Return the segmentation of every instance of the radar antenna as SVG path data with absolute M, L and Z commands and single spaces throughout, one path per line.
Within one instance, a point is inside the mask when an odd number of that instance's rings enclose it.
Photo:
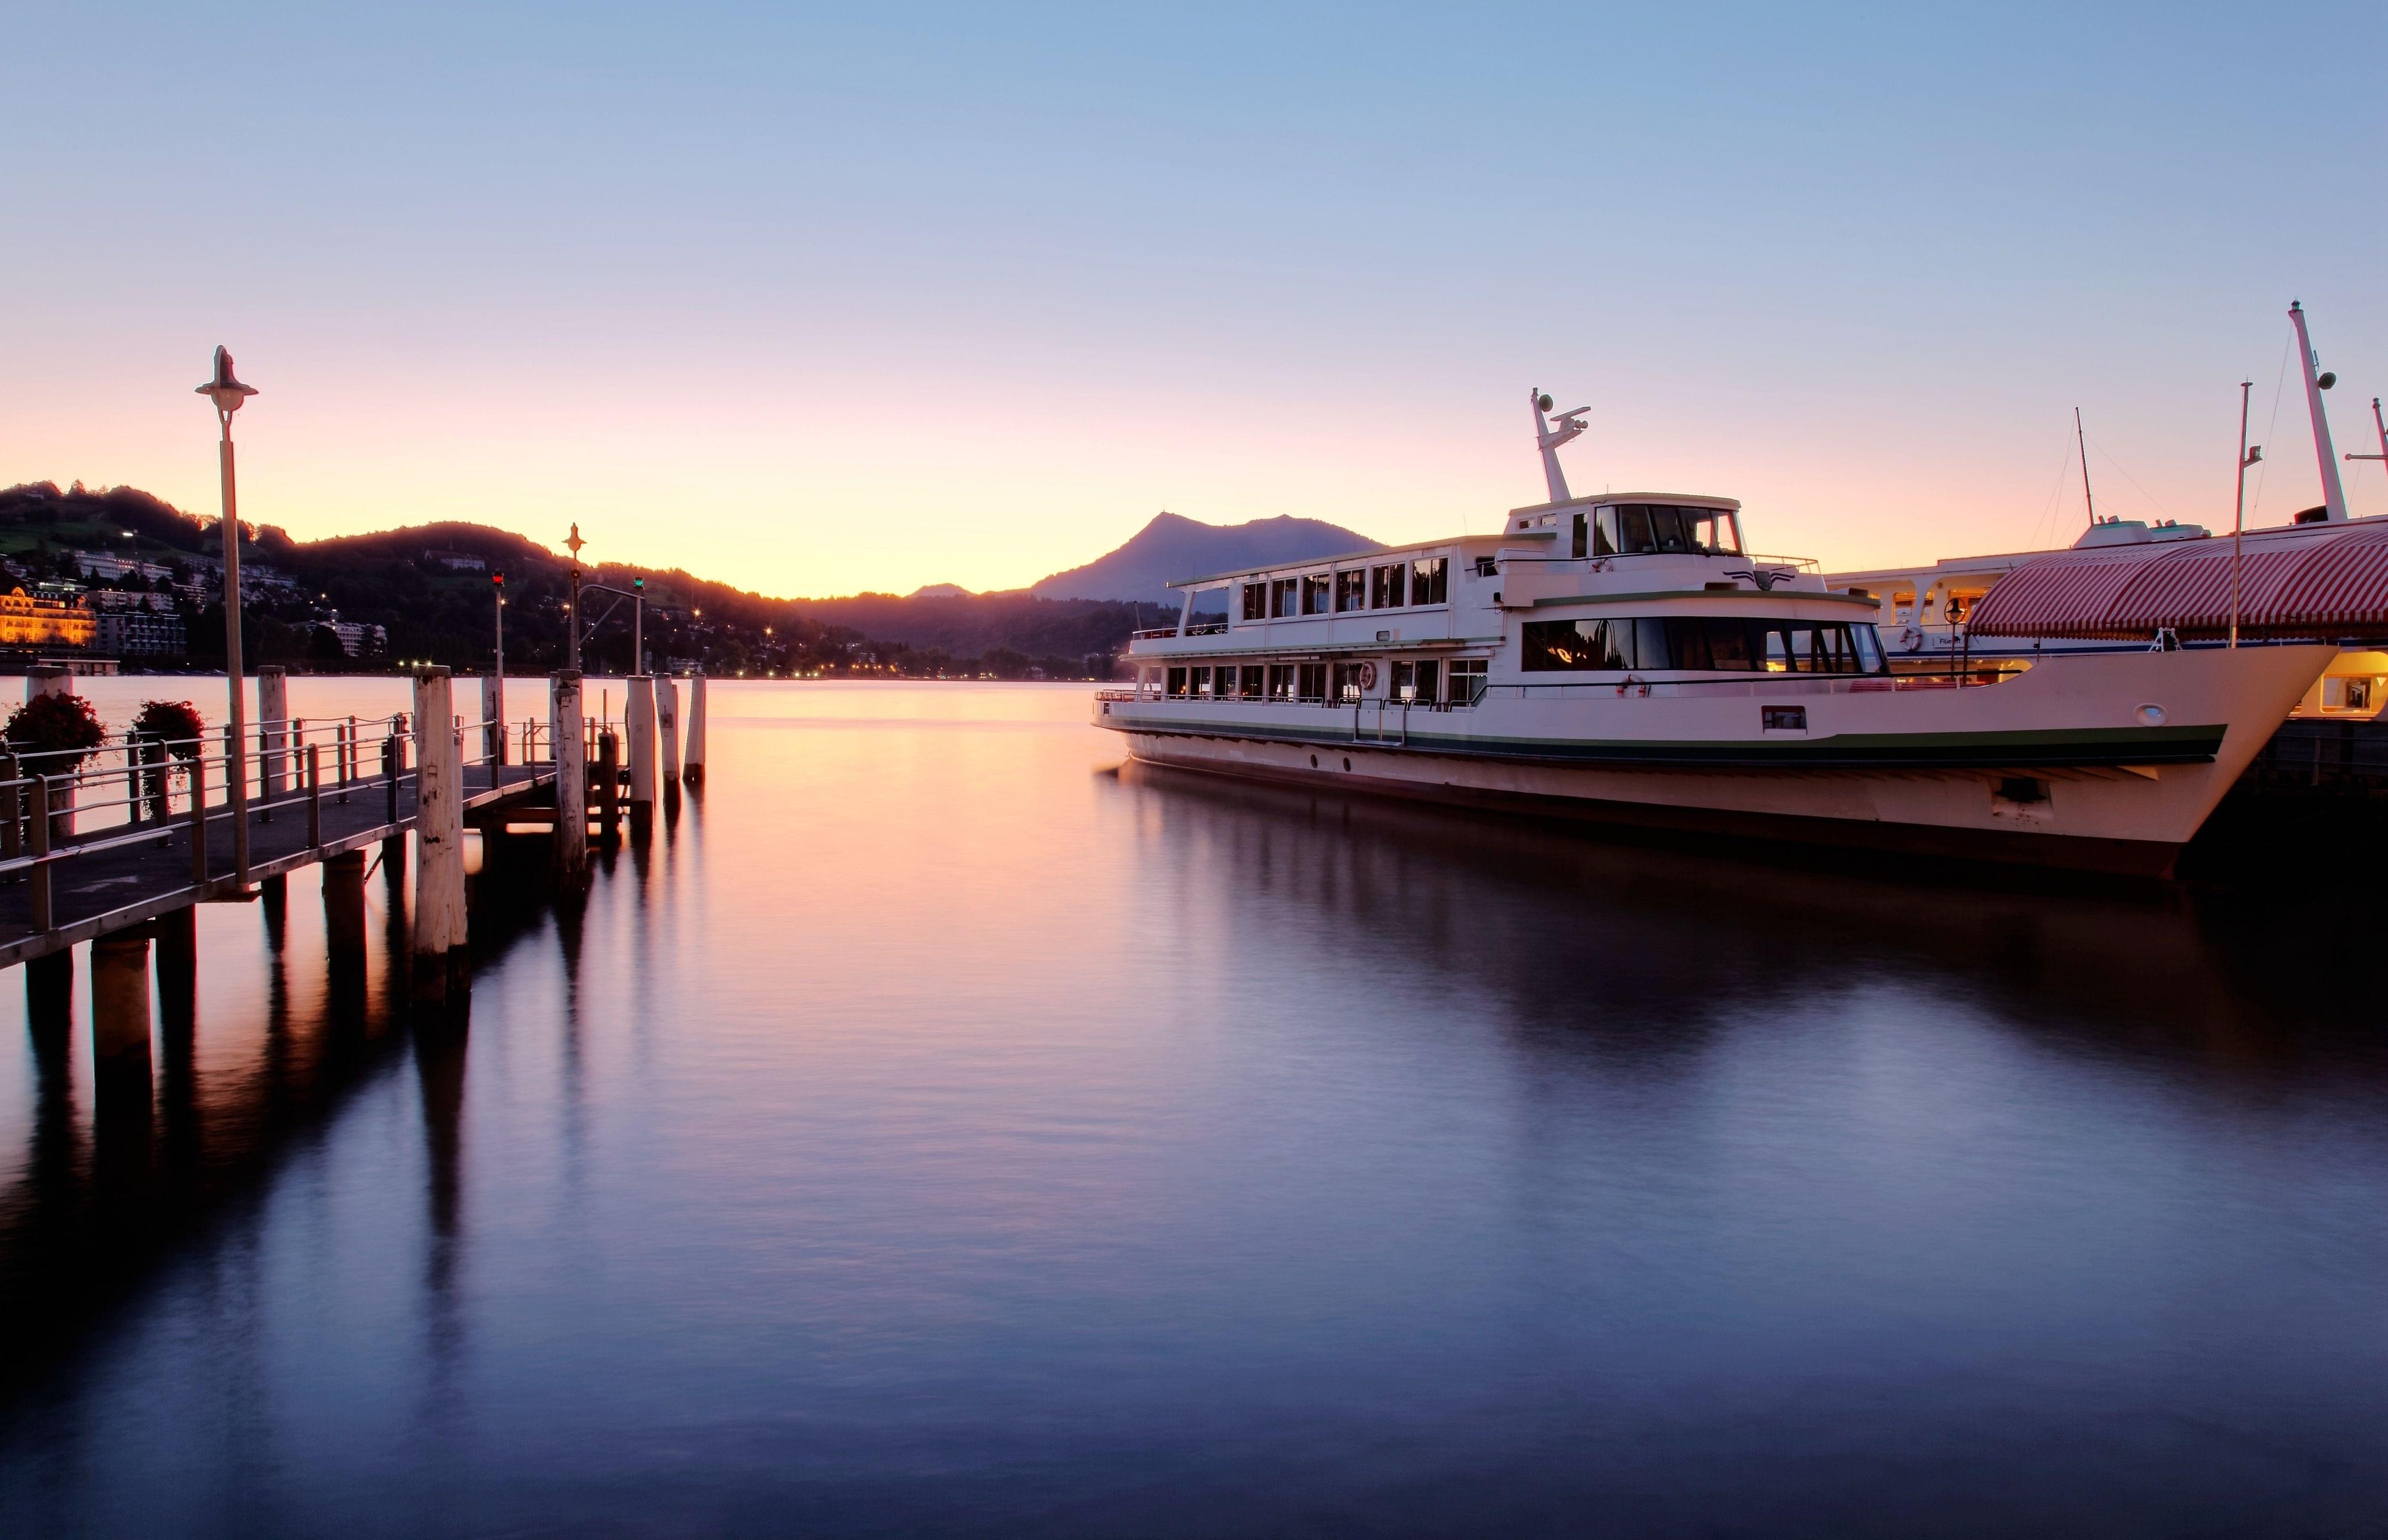
M 1548 416 L 1554 399 L 1538 389 L 1530 391 L 1530 401 L 1535 414 L 1538 447 L 1542 457 L 1551 503 L 1569 502 L 1570 496 L 1556 451 L 1587 430 L 1581 418 L 1590 408 L 1577 408 L 1558 414 L 1555 419 Z

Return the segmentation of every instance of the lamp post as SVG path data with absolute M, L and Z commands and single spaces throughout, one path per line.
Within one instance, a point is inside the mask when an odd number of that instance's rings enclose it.
M 580 668 L 580 593 L 582 575 L 578 554 L 586 543 L 579 535 L 576 522 L 571 525 L 570 535 L 565 543 L 571 554 L 572 565 L 569 575 L 569 592 L 567 603 L 567 668 L 577 671 Z
M 506 752 L 503 683 L 504 680 L 503 647 L 504 572 L 501 570 L 492 573 L 494 624 L 494 654 L 490 706 L 490 715 L 495 726 L 492 766 L 504 764 Z
M 220 422 L 220 465 L 229 713 L 230 758 L 227 784 L 234 834 L 235 881 L 245 887 L 249 873 L 249 846 L 246 802 L 245 705 L 244 699 L 239 566 L 239 528 L 236 507 L 234 442 L 230 431 L 234 414 L 256 389 L 237 381 L 229 351 L 220 344 L 215 350 L 212 379 L 195 388 L 197 393 L 210 397 Z

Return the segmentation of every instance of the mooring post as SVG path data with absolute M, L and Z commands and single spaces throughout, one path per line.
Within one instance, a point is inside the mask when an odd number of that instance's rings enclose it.
M 137 1079 L 146 1087 L 149 1077 L 151 1031 L 149 937 L 144 931 L 133 928 L 101 936 L 91 943 L 88 963 L 91 984 L 94 1061 L 101 1087 Z
M 656 798 L 655 722 L 655 700 L 653 678 L 635 674 L 627 682 L 626 719 L 627 732 L 626 748 L 629 761 L 630 817 L 634 836 L 642 831 L 651 818 Z
M 70 949 L 63 949 L 31 959 L 24 964 L 28 1019 L 33 1029 L 44 1033 L 63 1033 L 70 1026 L 73 988 L 72 955 Z
M 676 788 L 681 774 L 677 683 L 670 675 L 663 675 L 655 679 L 658 741 L 661 751 L 661 773 L 663 785 L 667 791 Z
M 600 836 L 606 845 L 617 844 L 619 836 L 619 741 L 616 733 L 609 731 L 599 733 L 596 786 Z
M 208 880 L 208 837 L 205 784 L 205 755 L 196 753 L 187 767 L 190 793 L 190 808 L 191 879 L 194 887 L 203 887 Z
M 283 747 L 288 737 L 287 668 L 280 665 L 266 664 L 257 668 L 260 724 L 260 795 L 264 807 L 260 809 L 260 821 L 272 821 L 272 803 L 285 789 Z
M 43 696 L 70 693 L 70 670 L 65 667 L 54 665 L 33 665 L 25 669 L 26 688 L 25 699 L 29 703 Z
M 452 727 L 452 679 L 447 668 L 432 667 L 419 671 L 414 681 L 417 795 L 414 819 L 417 861 L 412 949 L 415 990 L 420 999 L 443 999 L 461 969 L 467 939 L 461 748 Z
M 156 942 L 154 964 L 161 1022 L 188 1024 L 195 1015 L 197 956 L 196 933 L 196 906 L 186 905 L 159 917 L 149 926 Z
M 484 746 L 484 753 L 491 768 L 493 785 L 496 780 L 495 770 L 507 762 L 507 747 L 503 711 L 502 678 L 494 672 L 481 680 L 481 696 Z
M 32 925 L 36 931 L 47 932 L 54 927 L 52 866 L 46 859 L 52 851 L 51 826 L 48 813 L 51 803 L 51 778 L 36 777 L 32 781 L 31 854 L 37 861 L 28 872 L 29 899 Z
M 692 677 L 690 683 L 690 700 L 685 740 L 683 779 L 688 785 L 700 785 L 704 778 L 705 755 L 707 681 L 701 671 Z
M 552 675 L 551 726 L 555 767 L 553 861 L 558 877 L 577 881 L 586 873 L 587 865 L 588 764 L 583 755 L 582 676 L 578 669 L 565 669 Z

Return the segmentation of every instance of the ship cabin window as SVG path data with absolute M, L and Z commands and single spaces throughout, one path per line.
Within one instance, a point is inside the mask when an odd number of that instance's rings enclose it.
M 1585 558 L 1589 554 L 1589 527 L 1591 520 L 1585 512 L 1577 512 L 1572 518 L 1572 526 L 1570 555 L 1575 558 Z
M 1367 608 L 1367 572 L 1364 567 L 1339 570 L 1334 576 L 1335 589 L 1334 609 L 1340 613 Z
M 1905 625 L 1915 619 L 1915 606 L 1916 595 L 1912 591 L 1894 592 L 1890 598 L 1890 619 L 1895 624 Z
M 1299 701 L 1324 702 L 1327 694 L 1327 666 L 1322 662 L 1297 665 L 1296 697 Z
M 1374 566 L 1370 570 L 1370 608 L 1402 607 L 1405 604 L 1408 571 L 1406 564 L 1392 564 Z
M 1612 670 L 1879 674 L 1886 670 L 1874 628 L 1872 624 L 1706 617 L 1666 617 L 1529 622 L 1523 626 L 1521 667 L 1524 671 Z
M 1267 617 L 1267 583 L 1256 581 L 1244 583 L 1241 587 L 1241 618 L 1246 621 L 1263 620 Z
M 1419 558 L 1412 566 L 1410 603 L 1414 605 L 1440 605 L 1447 601 L 1448 563 L 1444 557 Z
M 1264 669 L 1261 666 L 1254 665 L 1241 667 L 1237 693 L 1240 698 L 1256 699 L 1264 695 Z
M 1361 678 L 1362 665 L 1357 663 L 1338 663 L 1333 666 L 1335 698 L 1338 702 L 1352 703 L 1359 701 L 1363 695 Z
M 1736 515 L 1729 510 L 1692 506 L 1628 503 L 1607 506 L 1595 510 L 1592 555 L 1659 554 L 1737 554 L 1741 553 Z
M 1213 694 L 1213 668 L 1208 667 L 1199 667 L 1192 669 L 1193 681 L 1193 694 L 1198 697 L 1210 697 Z
M 1429 705 L 1438 702 L 1441 679 L 1440 660 L 1398 661 L 1393 665 L 1391 681 L 1393 699 L 1404 704 Z
M 1489 659 L 1453 659 L 1448 666 L 1448 702 L 1454 706 L 1472 706 L 1477 704 L 1487 682 Z
M 1290 665 L 1272 664 L 1266 666 L 1265 697 L 1273 701 L 1289 701 L 1295 698 L 1294 669 Z
M 1166 694 L 1173 698 L 1182 698 L 1188 694 L 1188 669 L 1181 667 L 1171 667 L 1166 671 Z
M 1297 597 L 1299 579 L 1292 578 L 1273 579 L 1270 585 L 1270 617 L 1289 617 L 1296 613 Z
M 1302 580 L 1302 613 L 1305 615 L 1316 615 L 1328 613 L 1331 578 L 1327 572 L 1304 575 Z

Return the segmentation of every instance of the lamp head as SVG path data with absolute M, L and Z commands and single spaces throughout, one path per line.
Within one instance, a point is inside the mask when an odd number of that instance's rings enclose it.
M 219 344 L 214 352 L 212 378 L 196 388 L 196 392 L 210 397 L 220 413 L 226 414 L 237 410 L 246 398 L 259 393 L 256 389 L 242 383 L 236 378 L 232 357 L 224 347 Z

